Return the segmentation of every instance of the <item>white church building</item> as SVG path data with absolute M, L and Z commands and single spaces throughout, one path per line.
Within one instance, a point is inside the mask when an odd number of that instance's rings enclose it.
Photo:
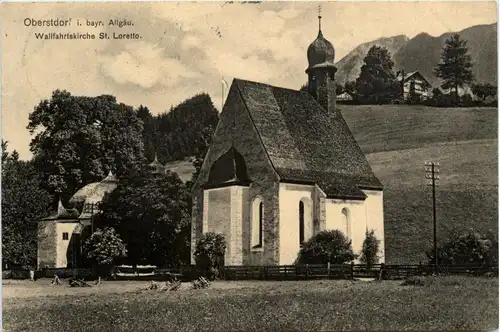
M 380 244 L 379 262 L 384 262 L 383 186 L 375 175 L 336 105 L 334 47 L 323 36 L 320 25 L 319 34 L 307 50 L 308 67 L 306 71 L 308 79 L 308 91 L 292 90 L 240 79 L 233 80 L 216 129 L 193 191 L 192 238 L 192 264 L 196 243 L 205 232 L 224 233 L 227 244 L 225 265 L 285 265 L 294 263 L 302 243 L 320 231 L 338 229 L 351 239 L 354 253 L 360 253 L 367 229 L 373 229 Z

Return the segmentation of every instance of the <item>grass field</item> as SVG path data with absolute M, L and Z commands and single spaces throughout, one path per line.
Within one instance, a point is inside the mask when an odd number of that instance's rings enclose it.
M 471 227 L 481 231 L 498 229 L 498 113 L 496 108 L 438 108 L 402 105 L 362 106 L 338 105 L 356 139 L 365 153 L 375 173 L 385 186 L 384 195 L 384 204 L 386 247 L 386 260 L 391 263 L 417 263 L 421 260 L 425 260 L 425 251 L 432 245 L 432 215 L 431 192 L 425 181 L 424 162 L 428 160 L 439 161 L 441 170 L 439 186 L 437 192 L 438 240 L 445 239 L 451 229 L 462 229 Z M 185 178 L 193 171 L 192 165 L 185 162 L 174 162 L 171 166 Z
M 322 281 L 274 282 L 215 282 L 210 289 L 161 293 L 154 291 L 136 292 L 147 283 L 133 282 L 104 282 L 101 286 L 74 289 L 67 286 L 50 286 L 48 280 L 40 280 L 35 283 L 21 282 L 3 285 L 3 331 L 216 331 L 238 331 L 371 330 L 493 330 L 498 328 L 498 279 L 462 277 L 427 277 L 425 286 L 401 286 L 401 281 L 389 281 L 375 282 L 326 280 Z

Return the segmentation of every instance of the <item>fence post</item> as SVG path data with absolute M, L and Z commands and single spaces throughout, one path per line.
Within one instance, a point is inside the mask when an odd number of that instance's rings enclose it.
M 351 262 L 350 273 L 351 271 L 351 279 L 354 279 L 354 262 Z
M 305 278 L 307 281 L 308 278 L 309 270 L 309 266 L 310 265 L 306 264 Z
M 329 261 L 327 264 L 327 278 L 330 279 L 331 264 Z
M 381 263 L 379 274 L 379 276 L 378 280 L 382 280 L 383 274 L 384 269 L 385 265 L 384 263 Z

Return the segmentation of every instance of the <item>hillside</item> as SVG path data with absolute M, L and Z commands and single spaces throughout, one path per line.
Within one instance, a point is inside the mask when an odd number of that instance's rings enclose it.
M 440 84 L 438 78 L 434 76 L 433 69 L 440 60 L 440 53 L 446 39 L 450 37 L 453 33 L 447 33 L 435 38 L 423 32 L 410 40 L 392 56 L 397 69 L 403 68 L 406 72 L 418 70 L 434 85 Z M 483 25 L 471 27 L 459 32 L 462 39 L 466 40 L 473 63 L 473 73 L 477 81 L 496 84 L 497 76 L 497 27 L 495 23 L 492 25 Z
M 439 82 L 438 78 L 433 75 L 433 68 L 439 63 L 440 57 L 440 53 L 446 39 L 454 33 L 451 32 L 435 37 L 423 32 L 410 39 L 405 36 L 400 36 L 388 38 L 383 38 L 359 46 L 343 58 L 337 64 L 338 70 L 337 81 L 343 83 L 347 80 L 355 80 L 359 74 L 365 56 L 369 48 L 373 45 L 387 47 L 391 54 L 395 65 L 395 71 L 403 69 L 407 72 L 418 70 L 427 78 L 432 85 L 437 86 Z M 469 52 L 473 62 L 473 72 L 478 82 L 484 82 L 496 84 L 497 78 L 497 27 L 495 23 L 490 25 L 481 25 L 468 28 L 458 32 L 461 37 L 468 42 Z M 399 43 L 387 44 L 387 40 L 393 39 Z
M 373 170 L 385 186 L 384 195 L 384 207 L 387 261 L 393 263 L 417 263 L 426 259 L 425 251 L 432 247 L 432 209 L 431 190 L 425 179 L 424 164 L 427 160 L 439 161 L 441 171 L 437 194 L 438 241 L 445 239 L 452 229 L 464 229 L 470 227 L 482 231 L 498 229 L 498 167 L 497 108 L 467 109 L 450 109 L 413 106 L 350 106 L 342 105 L 342 113 L 362 148 L 365 152 Z
M 432 246 L 432 209 L 431 192 L 425 181 L 424 162 L 428 160 L 439 161 L 441 168 L 440 181 L 437 192 L 438 239 L 444 239 L 451 230 L 472 227 L 478 230 L 498 229 L 498 156 L 497 121 L 498 113 L 496 108 L 451 109 L 401 105 L 367 106 L 353 106 L 341 105 L 341 111 L 376 174 L 385 186 L 384 195 L 384 206 L 387 262 L 396 263 L 417 263 L 425 260 L 425 251 Z M 171 165 L 186 178 L 193 167 L 187 162 L 177 162 Z
M 408 42 L 409 38 L 403 35 L 394 36 L 386 38 L 382 38 L 366 43 L 364 43 L 358 46 L 352 51 L 338 62 L 336 63 L 337 71 L 336 76 L 337 82 L 343 85 L 349 81 L 355 81 L 359 75 L 364 58 L 371 47 L 375 45 L 387 48 L 391 54 L 395 54 L 398 50 Z

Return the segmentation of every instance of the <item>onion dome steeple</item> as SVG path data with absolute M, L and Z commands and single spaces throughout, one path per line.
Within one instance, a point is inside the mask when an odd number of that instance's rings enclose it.
M 333 46 L 331 42 L 324 38 L 321 28 L 321 20 L 322 16 L 318 15 L 319 23 L 318 37 L 312 42 L 308 48 L 307 52 L 307 56 L 309 65 L 308 71 L 312 68 L 316 67 L 319 65 L 325 66 L 325 67 L 329 65 L 333 66 L 335 58 L 335 51 Z
M 309 67 L 305 70 L 308 75 L 308 91 L 318 102 L 326 112 L 334 116 L 336 115 L 336 95 L 335 74 L 337 69 L 334 64 L 335 58 L 335 51 L 333 46 L 328 40 L 324 38 L 321 28 L 321 8 L 319 8 L 320 13 L 318 17 L 319 21 L 319 29 L 317 38 L 311 43 L 307 51 L 307 55 Z

